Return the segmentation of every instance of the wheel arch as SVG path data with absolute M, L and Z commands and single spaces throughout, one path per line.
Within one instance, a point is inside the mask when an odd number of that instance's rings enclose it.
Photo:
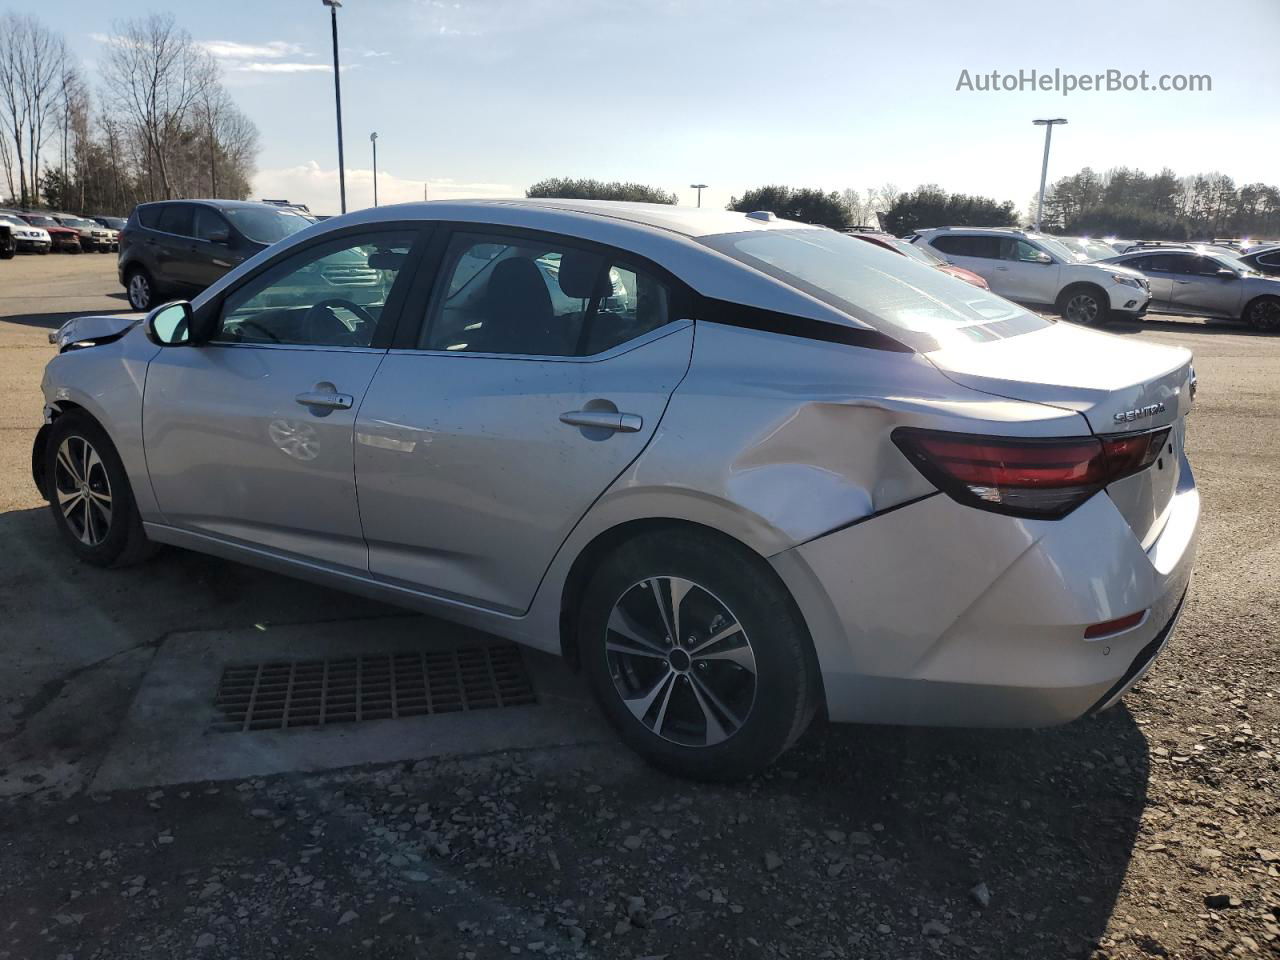
M 1106 290 L 1099 283 L 1089 280 L 1076 280 L 1067 284 L 1059 294 L 1054 306 L 1061 311 L 1064 307 L 1070 296 L 1077 292 L 1086 291 L 1096 293 L 1099 297 L 1103 310 L 1109 309 L 1110 303 L 1110 298 Z
M 47 444 L 53 423 L 61 416 L 73 411 L 80 411 L 102 426 L 101 421 L 82 405 L 68 400 L 63 400 L 49 406 L 48 411 L 48 421 L 39 428 L 33 442 L 31 467 L 33 480 L 42 497 L 47 501 L 51 499 L 47 486 L 46 463 Z
M 1250 313 L 1257 304 L 1261 302 L 1274 302 L 1280 305 L 1280 295 L 1264 293 L 1255 296 L 1246 302 L 1240 314 L 1240 319 L 1248 325 L 1252 323 L 1249 317 Z

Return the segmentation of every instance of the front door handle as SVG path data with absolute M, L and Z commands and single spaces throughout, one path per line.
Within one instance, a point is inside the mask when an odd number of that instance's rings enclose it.
M 639 432 L 643 426 L 643 420 L 640 415 L 603 410 L 577 410 L 561 414 L 559 418 L 561 422 L 570 425 L 589 428 L 600 428 L 617 432 L 632 433 Z
M 1184 280 L 1174 280 L 1175 284 L 1184 285 L 1192 283 L 1192 281 Z
M 304 406 L 334 409 L 350 409 L 355 401 L 352 395 L 317 391 L 310 391 L 297 394 L 295 398 L 296 402 Z

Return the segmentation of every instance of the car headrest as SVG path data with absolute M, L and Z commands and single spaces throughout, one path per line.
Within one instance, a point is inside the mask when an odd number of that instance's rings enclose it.
M 589 299 L 596 296 L 606 296 L 610 290 L 603 267 L 603 259 L 600 255 L 583 251 L 565 251 L 561 256 L 558 274 L 558 283 L 563 293 L 568 297 L 574 299 Z

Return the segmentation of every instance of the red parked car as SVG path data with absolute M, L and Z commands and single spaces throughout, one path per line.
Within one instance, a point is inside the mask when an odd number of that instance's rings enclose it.
M 63 225 L 47 215 L 25 213 L 20 216 L 29 224 L 40 227 L 49 233 L 51 242 L 51 249 L 55 252 L 60 251 L 74 253 L 82 252 L 79 231 Z
M 851 231 L 852 235 L 940 269 L 944 272 L 970 283 L 986 291 L 990 287 L 985 279 L 976 273 L 954 265 L 936 255 L 927 249 L 883 232 L 865 231 Z

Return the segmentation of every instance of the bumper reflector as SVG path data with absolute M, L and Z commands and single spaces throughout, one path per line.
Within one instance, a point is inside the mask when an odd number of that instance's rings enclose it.
M 1148 612 L 1144 610 L 1115 619 L 1094 624 L 1086 628 L 1084 632 L 1084 639 L 1095 639 L 1119 633 L 1135 627 L 1142 622 Z

